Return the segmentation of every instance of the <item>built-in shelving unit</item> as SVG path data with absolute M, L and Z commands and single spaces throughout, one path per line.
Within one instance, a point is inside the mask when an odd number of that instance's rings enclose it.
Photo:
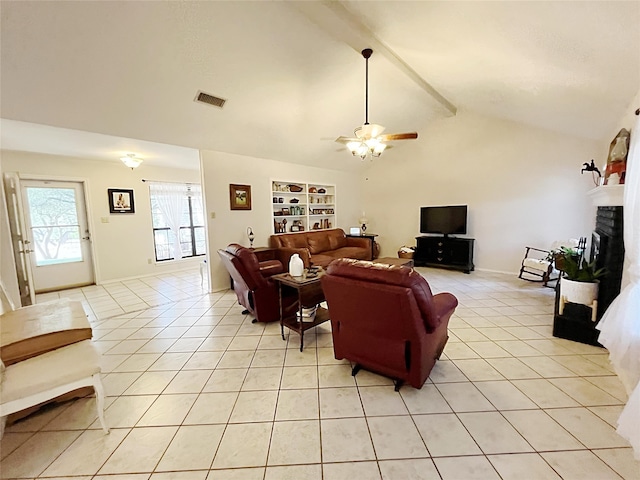
M 287 233 L 311 230 L 321 230 L 335 227 L 336 222 L 335 185 L 330 185 L 315 183 L 292 182 L 279 180 L 271 181 L 273 234 Z

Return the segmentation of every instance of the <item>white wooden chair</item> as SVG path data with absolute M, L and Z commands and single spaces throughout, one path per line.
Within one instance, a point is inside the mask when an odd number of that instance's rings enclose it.
M 0 359 L 0 438 L 2 438 L 8 415 L 46 402 L 83 387 L 92 386 L 95 391 L 98 417 L 105 433 L 110 433 L 104 418 L 104 390 L 101 380 L 100 356 L 89 338 L 77 341 L 13 363 L 6 366 Z M 0 281 L 0 300 L 3 312 L 14 310 L 14 306 L 7 294 L 4 285 Z M 40 305 L 18 308 L 15 312 L 26 313 L 29 321 L 33 315 L 43 314 Z M 66 302 L 60 302 L 61 309 L 69 306 Z
M 7 416 L 13 413 L 35 406 L 82 387 L 93 386 L 96 394 L 97 412 L 102 427 L 105 433 L 110 433 L 104 418 L 104 391 L 100 376 L 99 356 L 90 339 L 79 342 L 21 361 L 4 368 L 0 382 L 0 439 L 3 435 Z

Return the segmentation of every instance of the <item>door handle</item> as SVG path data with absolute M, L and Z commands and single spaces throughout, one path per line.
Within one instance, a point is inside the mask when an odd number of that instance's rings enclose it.
M 19 253 L 23 253 L 27 254 L 35 252 L 33 251 L 35 250 L 26 249 L 25 250 L 19 251 Z
M 82 237 L 82 240 L 90 240 L 90 237 L 88 236 L 84 237 Z

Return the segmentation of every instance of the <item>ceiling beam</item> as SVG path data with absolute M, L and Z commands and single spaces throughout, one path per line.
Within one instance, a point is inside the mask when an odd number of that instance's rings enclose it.
M 359 53 L 365 48 L 371 48 L 377 53 L 382 55 L 434 99 L 452 115 L 456 114 L 457 108 L 414 70 L 397 54 L 369 29 L 358 17 L 345 7 L 344 3 L 340 1 L 311 1 L 309 2 L 291 2 L 290 4 L 310 20 L 336 39 L 345 43 L 353 48 Z

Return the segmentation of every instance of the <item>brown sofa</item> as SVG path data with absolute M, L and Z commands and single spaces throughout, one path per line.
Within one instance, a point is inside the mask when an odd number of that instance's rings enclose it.
M 357 373 L 359 366 L 395 379 L 397 391 L 405 380 L 415 388 L 421 388 L 441 354 L 448 339 L 447 328 L 449 320 L 459 302 L 450 292 L 433 295 L 427 282 L 420 274 L 411 268 L 344 259 L 339 259 L 331 263 L 322 279 L 322 286 L 329 309 L 331 320 L 335 359 L 347 359 L 355 364 L 353 375 Z
M 348 258 L 364 260 L 371 260 L 371 244 L 369 239 L 365 238 L 347 237 L 342 229 L 334 229 L 273 235 L 270 238 L 270 247 L 294 249 L 302 258 L 307 268 L 312 263 L 316 266 L 326 267 L 334 260 L 338 258 Z

